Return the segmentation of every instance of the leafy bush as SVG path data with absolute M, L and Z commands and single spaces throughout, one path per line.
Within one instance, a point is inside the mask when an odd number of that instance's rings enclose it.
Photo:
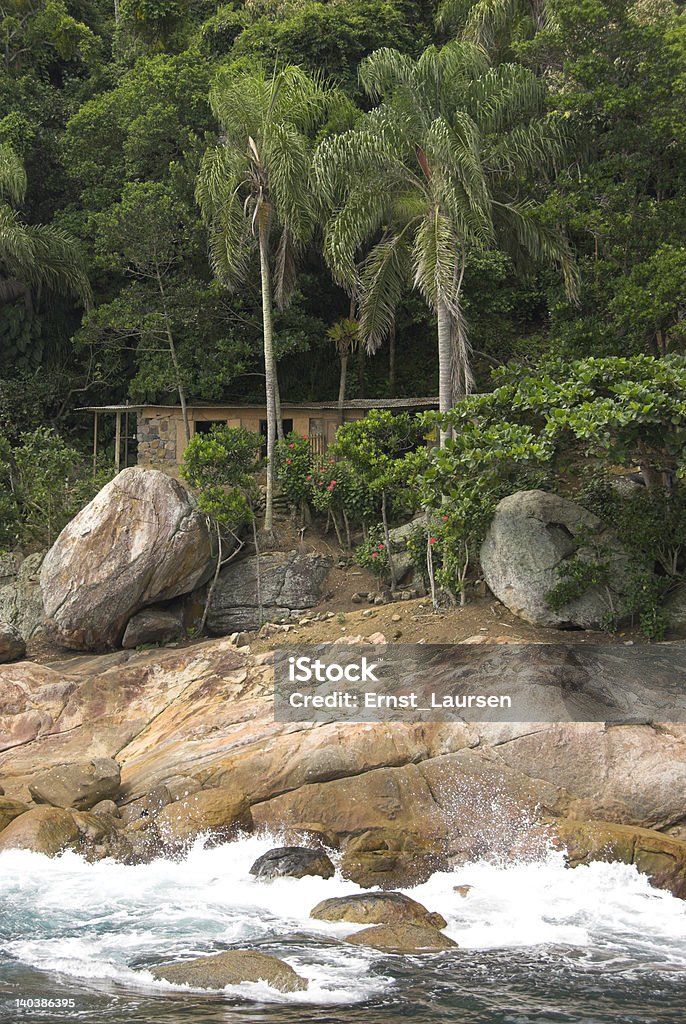
M 258 435 L 241 427 L 214 426 L 207 434 L 194 434 L 186 447 L 181 472 L 185 480 L 198 490 L 198 505 L 214 522 L 235 533 L 253 520 L 252 506 L 257 490 L 255 478 L 262 441 Z
M 0 500 L 0 550 L 16 546 L 50 546 L 63 528 L 92 498 L 114 474 L 109 466 L 100 466 L 94 475 L 89 461 L 51 428 L 39 427 L 34 430 L 23 432 L 13 447 L 6 438 L 0 436 L 0 483 L 4 492 Z
M 390 582 L 390 568 L 388 554 L 388 548 L 385 542 L 383 524 L 378 524 L 369 530 L 365 539 L 357 548 L 355 554 L 355 561 L 362 567 L 370 570 L 385 582 Z

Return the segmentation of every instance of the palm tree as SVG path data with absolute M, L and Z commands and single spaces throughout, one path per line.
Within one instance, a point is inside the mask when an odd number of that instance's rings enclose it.
M 32 225 L 23 223 L 14 208 L 23 201 L 27 186 L 26 174 L 21 160 L 8 145 L 0 145 L 0 305 L 22 299 L 31 309 L 33 297 L 46 290 L 58 294 L 69 293 L 85 305 L 90 299 L 90 286 L 76 242 L 65 232 L 51 225 Z
M 472 391 L 471 349 L 463 310 L 462 287 L 468 254 L 501 246 L 520 264 L 525 256 L 561 265 L 570 295 L 575 291 L 575 274 L 569 246 L 561 232 L 537 220 L 538 205 L 527 195 L 525 183 L 531 176 L 553 166 L 563 152 L 563 138 L 555 121 L 543 116 L 544 88 L 532 73 L 517 65 L 491 66 L 484 49 L 463 41 L 427 49 L 417 61 L 392 49 L 380 49 L 362 62 L 359 77 L 370 98 L 381 101 L 353 129 L 320 143 L 315 160 L 316 173 L 334 212 L 325 230 L 325 256 L 337 280 L 350 291 L 358 288 L 360 330 L 368 348 L 374 351 L 388 334 L 402 290 L 410 283 L 418 288 L 437 317 L 440 412 L 447 412 L 457 398 Z M 370 240 L 374 243 L 357 266 L 359 254 Z
M 359 325 L 356 319 L 345 318 L 338 321 L 327 330 L 327 335 L 334 344 L 340 361 L 340 370 L 338 404 L 340 422 L 343 423 L 347 376 L 347 367 L 350 354 L 356 350 L 359 340 Z
M 459 31 L 462 38 L 482 46 L 490 52 L 494 51 L 503 37 L 507 44 L 515 27 L 528 36 L 540 31 L 550 24 L 551 16 L 545 0 L 441 0 L 436 13 L 436 23 L 438 28 L 449 31 Z
M 205 153 L 195 193 L 210 231 L 210 254 L 215 276 L 234 289 L 247 279 L 254 254 L 259 256 L 261 284 L 267 418 L 267 481 L 265 531 L 272 530 L 273 457 L 276 432 L 278 393 L 273 343 L 273 307 L 284 308 L 295 285 L 295 260 L 300 249 L 311 236 L 318 219 L 318 200 L 312 170 L 312 136 L 342 101 L 339 93 L 297 67 L 289 66 L 269 77 L 262 72 L 238 72 L 226 68 L 220 72 L 210 94 L 210 103 L 222 130 L 221 143 Z

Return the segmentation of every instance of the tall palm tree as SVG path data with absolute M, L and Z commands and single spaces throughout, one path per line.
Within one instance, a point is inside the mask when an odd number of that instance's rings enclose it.
M 344 409 L 346 390 L 348 361 L 350 356 L 357 348 L 359 337 L 359 324 L 354 318 L 345 318 L 338 321 L 327 329 L 327 336 L 333 343 L 340 361 L 340 370 L 338 403 L 339 417 L 342 425 L 344 419 Z
M 334 212 L 325 230 L 325 256 L 337 280 L 349 290 L 358 288 L 360 329 L 369 349 L 377 348 L 389 332 L 398 300 L 409 282 L 418 288 L 437 318 L 440 411 L 445 412 L 473 387 L 470 346 L 461 293 L 468 254 L 501 246 L 520 264 L 525 256 L 561 265 L 570 295 L 575 291 L 575 273 L 568 244 L 562 233 L 537 220 L 537 205 L 527 193 L 526 183 L 532 176 L 552 167 L 563 152 L 563 140 L 557 123 L 543 115 L 544 88 L 532 73 L 517 65 L 491 66 L 484 49 L 460 40 L 439 49 L 430 46 L 417 61 L 392 49 L 380 49 L 362 62 L 359 77 L 369 97 L 380 102 L 353 129 L 320 143 L 314 167 Z M 359 254 L 370 240 L 374 243 L 357 265 Z
M 273 342 L 273 306 L 284 307 L 295 285 L 295 262 L 299 250 L 311 236 L 318 220 L 318 201 L 312 169 L 312 137 L 342 100 L 339 93 L 297 67 L 288 66 L 270 76 L 257 72 L 221 71 L 210 93 L 210 103 L 221 128 L 221 142 L 205 154 L 195 192 L 210 231 L 210 256 L 215 275 L 234 289 L 247 279 L 254 255 L 258 255 L 261 281 L 267 420 L 267 482 L 265 530 L 272 530 L 273 457 L 276 434 L 278 391 Z
M 69 294 L 86 305 L 91 295 L 88 279 L 76 243 L 67 233 L 51 225 L 32 225 L 23 223 L 14 207 L 23 202 L 27 186 L 26 174 L 21 160 L 8 145 L 0 145 L 0 305 L 22 299 L 30 307 L 35 296 L 46 290 L 58 294 Z
M 507 45 L 516 26 L 529 37 L 549 25 L 553 16 L 545 0 L 441 0 L 436 13 L 436 23 L 438 28 L 448 31 L 458 31 L 462 38 L 473 42 L 492 52 L 503 39 Z

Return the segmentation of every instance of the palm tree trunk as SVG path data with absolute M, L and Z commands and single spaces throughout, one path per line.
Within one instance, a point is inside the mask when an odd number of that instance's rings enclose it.
M 181 374 L 167 306 L 166 296 L 159 268 L 157 265 L 156 275 L 162 303 L 166 334 L 174 371 L 182 414 L 186 445 L 190 440 L 190 426 L 186 400 L 185 390 L 183 386 Z
M 274 402 L 276 422 L 276 432 L 277 436 L 280 441 L 284 440 L 283 422 L 281 406 L 280 387 L 278 377 L 278 370 L 276 361 L 274 358 L 273 363 L 274 397 Z
M 274 451 L 276 434 L 275 364 L 273 348 L 272 294 L 270 270 L 268 256 L 268 229 L 264 221 L 264 210 L 260 216 L 259 239 L 263 324 L 263 334 L 265 369 L 266 414 L 267 420 L 267 480 L 264 525 L 265 532 L 270 532 L 273 526 Z
M 342 425 L 344 422 L 344 408 L 346 388 L 347 372 L 348 359 L 349 357 L 347 352 L 340 355 L 340 376 L 338 402 L 339 420 Z
M 451 319 L 449 311 L 445 303 L 439 301 L 437 311 L 439 382 L 439 411 L 443 414 L 447 413 L 452 407 L 452 355 L 451 332 Z M 449 436 L 450 431 L 440 428 L 440 447 L 444 447 L 445 443 Z

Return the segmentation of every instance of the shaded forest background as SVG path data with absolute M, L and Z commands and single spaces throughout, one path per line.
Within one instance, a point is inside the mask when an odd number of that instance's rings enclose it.
M 0 0 L 0 143 L 10 146 L 24 164 L 28 183 L 22 200 L 11 203 L 12 215 L 26 225 L 49 225 L 77 240 L 93 294 L 87 307 L 59 287 L 28 286 L 21 295 L 0 289 L 0 428 L 10 440 L 42 423 L 78 434 L 90 426 L 74 407 L 124 401 L 175 401 L 177 392 L 168 348 L 160 336 L 160 298 L 145 266 L 150 249 L 164 248 L 164 287 L 188 400 L 260 399 L 264 387 L 258 267 L 236 294 L 215 281 L 208 260 L 208 240 L 194 196 L 202 155 L 219 137 L 208 101 L 209 87 L 220 67 L 266 70 L 294 62 L 339 84 L 357 106 L 369 107 L 356 78 L 360 59 L 381 47 L 393 47 L 416 58 L 429 43 L 440 44 L 467 30 L 476 4 L 454 2 L 441 12 L 424 0 L 251 0 L 223 5 L 192 0 Z M 548 4 L 505 4 L 488 42 L 495 59 L 523 63 L 546 82 L 548 108 L 566 120 L 570 145 L 556 172 L 526 183 L 541 205 L 541 219 L 564 226 L 576 251 L 580 281 L 578 302 L 568 301 L 556 270 L 520 270 L 497 248 L 467 255 L 463 303 L 475 352 L 476 390 L 488 390 L 491 369 L 502 362 L 532 367 L 547 353 L 569 357 L 679 353 L 683 348 L 686 302 L 686 118 L 686 22 L 680 6 L 665 0 L 553 0 Z M 338 362 L 328 329 L 350 314 L 349 296 L 332 281 L 316 237 L 302 257 L 297 290 L 288 309 L 275 315 L 275 342 L 282 396 L 289 401 L 334 399 L 338 393 Z M 437 370 L 434 322 L 420 296 L 410 290 L 399 303 L 394 360 L 387 341 L 372 358 L 361 352 L 350 361 L 348 396 L 436 394 Z M 11 278 L 0 247 L 0 282 Z

